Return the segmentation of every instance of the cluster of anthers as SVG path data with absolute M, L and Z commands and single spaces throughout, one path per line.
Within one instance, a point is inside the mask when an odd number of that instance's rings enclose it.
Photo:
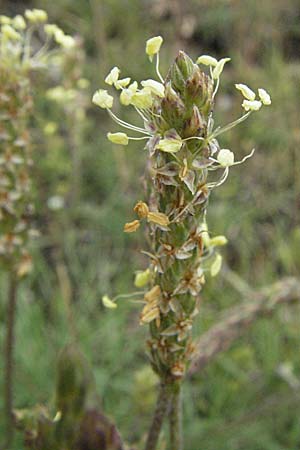
M 263 106 L 272 104 L 270 96 L 263 88 L 258 89 L 258 97 L 246 84 L 235 84 L 236 89 L 243 95 L 243 114 L 236 120 L 222 127 L 214 127 L 213 110 L 222 72 L 229 58 L 216 59 L 207 55 L 201 55 L 196 62 L 180 51 L 164 79 L 159 70 L 159 53 L 163 38 L 157 35 L 146 42 L 146 53 L 152 61 L 155 57 L 158 80 L 148 79 L 139 83 L 128 78 L 120 78 L 120 68 L 114 67 L 106 77 L 105 82 L 120 92 L 120 103 L 135 109 L 143 125 L 132 125 L 116 116 L 112 109 L 115 98 L 102 88 L 96 91 L 92 99 L 96 105 L 107 110 L 111 118 L 120 126 L 131 131 L 133 136 L 129 136 L 124 132 L 108 133 L 107 137 L 112 143 L 126 146 L 131 141 L 145 140 L 149 163 L 146 181 L 147 201 L 139 201 L 134 208 L 137 218 L 125 224 L 124 231 L 128 233 L 136 231 L 144 220 L 148 225 L 151 247 L 145 254 L 150 258 L 150 264 L 146 271 L 137 273 L 135 283 L 138 289 L 150 284 L 150 289 L 142 294 L 144 306 L 141 315 L 141 323 L 149 323 L 151 336 L 149 343 L 152 365 L 160 375 L 168 373 L 175 377 L 183 377 L 186 362 L 192 350 L 190 338 L 192 320 L 198 311 L 200 291 L 204 283 L 205 271 L 215 276 L 221 268 L 222 259 L 216 248 L 227 243 L 225 236 L 211 236 L 206 226 L 206 212 L 209 193 L 215 188 L 223 184 L 228 176 L 230 167 L 241 164 L 253 155 L 254 150 L 238 162 L 231 150 L 220 148 L 217 138 L 223 133 L 238 125 Z M 112 299 L 104 295 L 103 302 L 106 307 L 114 308 L 119 297 Z M 212 174 L 212 181 L 207 179 Z
M 66 49 L 74 47 L 75 42 L 73 37 L 65 34 L 57 25 L 47 23 L 48 17 L 46 11 L 39 9 L 25 10 L 24 16 L 19 14 L 11 18 L 4 15 L 0 15 L 0 23 L 1 27 L 0 34 L 0 53 L 2 61 L 11 66 L 13 64 L 16 68 L 21 66 L 26 69 L 35 68 L 40 66 L 45 62 L 45 58 L 50 56 L 51 52 L 51 43 L 53 42 Z M 43 41 L 42 45 L 33 45 L 33 39 L 38 36 L 38 41 Z

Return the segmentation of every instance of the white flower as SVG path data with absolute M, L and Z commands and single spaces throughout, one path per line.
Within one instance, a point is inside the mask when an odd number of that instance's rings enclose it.
M 271 98 L 267 91 L 261 88 L 258 89 L 259 96 L 263 104 L 268 106 L 269 105 L 271 104 Z
M 213 79 L 218 79 L 220 76 L 223 70 L 225 63 L 231 60 L 231 58 L 221 58 L 223 59 L 219 60 L 217 64 L 213 70 L 213 71 L 212 75 Z
M 156 147 L 156 149 L 169 153 L 174 153 L 179 152 L 182 146 L 182 140 L 180 139 L 166 139 L 168 138 L 160 140 L 160 141 Z
M 234 153 L 228 149 L 221 149 L 218 154 L 217 159 L 221 166 L 226 167 L 228 167 L 234 164 Z
M 238 89 L 246 99 L 251 101 L 255 100 L 255 94 L 247 85 L 243 84 L 235 84 L 236 89 Z
M 108 140 L 112 142 L 113 143 L 120 145 L 128 145 L 129 139 L 126 133 L 120 132 L 114 133 L 110 133 L 110 131 L 107 135 Z
M 262 104 L 262 102 L 257 100 L 249 101 L 251 100 L 244 100 L 242 104 L 242 106 L 245 110 L 246 111 L 257 111 L 261 108 Z
M 93 94 L 92 102 L 98 106 L 102 108 L 111 108 L 113 104 L 113 97 L 107 93 L 107 91 L 102 89 L 98 89 L 100 90 L 96 91 L 94 95 Z
M 198 64 L 202 64 L 207 66 L 211 66 L 215 67 L 218 63 L 217 59 L 208 55 L 203 55 L 199 57 L 196 62 Z
M 120 73 L 120 69 L 117 67 L 113 67 L 109 73 L 106 77 L 105 79 L 105 83 L 111 85 L 115 84 L 119 77 Z
M 146 54 L 151 58 L 156 54 L 158 53 L 162 44 L 163 40 L 164 39 L 160 36 L 156 36 L 156 37 L 151 38 L 146 41 Z
M 143 87 L 145 87 L 149 88 L 152 93 L 162 98 L 164 97 L 165 89 L 163 84 L 154 80 L 150 79 L 140 82 Z

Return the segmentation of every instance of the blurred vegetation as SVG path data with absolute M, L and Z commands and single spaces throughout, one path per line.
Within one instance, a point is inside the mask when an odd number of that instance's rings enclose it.
M 41 233 L 33 247 L 35 270 L 21 290 L 18 307 L 15 403 L 20 408 L 52 402 L 57 353 L 69 339 L 75 325 L 83 352 L 92 365 L 98 393 L 105 411 L 112 417 L 127 440 L 136 444 L 146 431 L 155 393 L 155 381 L 149 374 L 142 344 L 146 330 L 139 327 L 137 307 L 125 300 L 115 312 L 104 310 L 100 300 L 104 293 L 132 292 L 133 271 L 144 267 L 145 261 L 137 250 L 143 239 L 143 232 L 128 236 L 123 233 L 123 225 L 131 216 L 132 205 L 143 196 L 140 177 L 143 173 L 144 155 L 139 145 L 131 145 L 125 149 L 115 148 L 106 139 L 106 132 L 111 130 L 111 123 L 105 113 L 91 105 L 90 98 L 95 89 L 103 85 L 103 78 L 111 67 L 117 64 L 124 74 L 139 79 L 155 75 L 144 53 L 144 42 L 150 36 L 161 34 L 166 39 L 162 52 L 162 73 L 180 47 L 195 56 L 205 53 L 218 57 L 231 56 L 232 62 L 225 71 L 216 107 L 218 122 L 223 124 L 238 116 L 240 99 L 233 87 L 233 82 L 244 82 L 255 88 L 265 86 L 272 95 L 273 105 L 221 138 L 222 147 L 231 149 L 241 158 L 255 146 L 255 156 L 237 171 L 231 169 L 230 180 L 212 197 L 208 223 L 213 233 L 226 235 L 230 242 L 223 254 L 229 267 L 254 288 L 266 285 L 285 275 L 298 275 L 300 264 L 300 130 L 299 126 L 300 62 L 299 57 L 300 29 L 300 6 L 298 0 L 185 0 L 105 0 L 1 1 L 1 14 L 21 13 L 27 6 L 47 9 L 50 18 L 67 32 L 83 39 L 83 55 L 75 63 L 79 76 L 90 80 L 90 86 L 84 89 L 81 100 L 82 116 L 74 118 L 74 112 L 53 103 L 46 97 L 46 89 L 62 81 L 53 72 L 50 84 L 38 78 L 34 92 L 37 110 L 32 126 L 34 141 L 37 226 Z M 261 319 L 234 346 L 185 386 L 184 418 L 186 450 L 294 450 L 300 447 L 300 392 L 278 368 L 287 365 L 290 375 L 300 378 L 299 341 L 299 306 L 281 308 L 272 319 Z M 198 328 L 199 334 L 217 320 L 222 310 L 243 300 L 223 273 L 216 282 L 206 284 Z M 0 337 L 3 342 L 5 305 L 0 302 Z M 0 276 L 0 291 L 5 293 L 6 279 Z M 19 435 L 14 448 L 20 450 L 22 443 Z M 63 201 L 63 208 L 55 209 L 58 199 Z

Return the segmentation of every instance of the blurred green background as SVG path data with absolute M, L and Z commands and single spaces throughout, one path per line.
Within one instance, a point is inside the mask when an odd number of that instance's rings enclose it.
M 70 307 L 74 316 L 82 348 L 92 366 L 104 410 L 113 418 L 126 439 L 136 445 L 147 429 L 155 398 L 155 380 L 149 375 L 143 344 L 148 330 L 138 325 L 138 307 L 124 300 L 115 311 L 103 310 L 101 295 L 132 292 L 134 271 L 145 267 L 146 261 L 138 250 L 145 245 L 142 231 L 130 236 L 123 234 L 123 224 L 132 219 L 132 207 L 143 195 L 141 183 L 146 156 L 139 144 L 122 149 L 106 141 L 106 131 L 116 131 L 105 112 L 93 106 L 90 100 L 93 92 L 104 85 L 103 79 L 112 66 L 119 65 L 123 74 L 137 80 L 154 77 L 154 71 L 144 53 L 145 40 L 160 33 L 165 40 L 161 54 L 161 70 L 163 74 L 180 48 L 194 57 L 204 53 L 218 58 L 229 56 L 233 59 L 224 72 L 216 106 L 216 122 L 224 125 L 240 115 L 240 96 L 233 87 L 233 82 L 243 82 L 254 88 L 264 87 L 271 93 L 273 104 L 221 138 L 220 146 L 233 150 L 239 159 L 255 147 L 255 156 L 238 168 L 231 170 L 229 181 L 211 196 L 208 221 L 212 233 L 227 235 L 229 243 L 223 254 L 227 265 L 255 289 L 269 284 L 286 275 L 298 275 L 300 263 L 300 128 L 300 5 L 299 0 L 122 0 L 63 0 L 1 1 L 1 14 L 14 15 L 29 7 L 47 9 L 51 22 L 59 24 L 66 32 L 83 38 L 82 51 L 69 74 L 89 79 L 91 85 L 80 93 L 78 107 L 59 106 L 47 99 L 45 81 L 37 76 L 35 93 L 36 113 L 32 124 L 36 167 L 34 174 L 37 208 L 37 227 L 42 234 L 33 245 L 35 270 L 22 287 L 18 306 L 16 364 L 15 405 L 20 408 L 53 401 L 55 365 L 58 352 L 70 338 Z M 299 306 L 281 308 L 272 318 L 259 320 L 228 352 L 219 356 L 207 369 L 184 385 L 185 450 L 295 450 L 300 447 L 300 392 L 289 379 L 300 376 L 299 341 Z M 217 320 L 223 310 L 244 300 L 223 271 L 219 278 L 206 284 L 202 310 L 196 325 L 196 334 L 201 333 Z M 0 331 L 1 343 L 4 335 L 6 278 L 0 275 Z M 282 364 L 289 368 L 289 377 L 280 376 Z M 129 113 L 120 109 L 121 118 L 130 120 Z M 14 449 L 22 449 L 19 435 Z M 52 74 L 51 85 L 61 82 Z M 64 207 L 58 210 L 55 206 L 63 199 Z M 69 78 L 62 81 L 68 88 Z

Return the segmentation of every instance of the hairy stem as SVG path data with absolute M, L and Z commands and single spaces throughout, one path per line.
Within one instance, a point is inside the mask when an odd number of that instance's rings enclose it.
M 155 410 L 151 425 L 149 431 L 145 447 L 145 450 L 154 450 L 156 449 L 163 422 L 168 409 L 170 396 L 170 392 L 167 384 L 162 380 L 159 391 Z
M 14 432 L 13 423 L 13 383 L 14 361 L 15 324 L 17 292 L 17 280 L 15 274 L 11 272 L 9 282 L 7 312 L 7 321 L 5 350 L 4 389 L 4 412 L 6 420 L 6 440 L 4 449 L 10 450 L 13 439 Z
M 183 450 L 182 424 L 182 405 L 181 392 L 181 388 L 180 384 L 178 384 L 173 394 L 172 399 L 169 419 L 170 429 L 170 450 Z

